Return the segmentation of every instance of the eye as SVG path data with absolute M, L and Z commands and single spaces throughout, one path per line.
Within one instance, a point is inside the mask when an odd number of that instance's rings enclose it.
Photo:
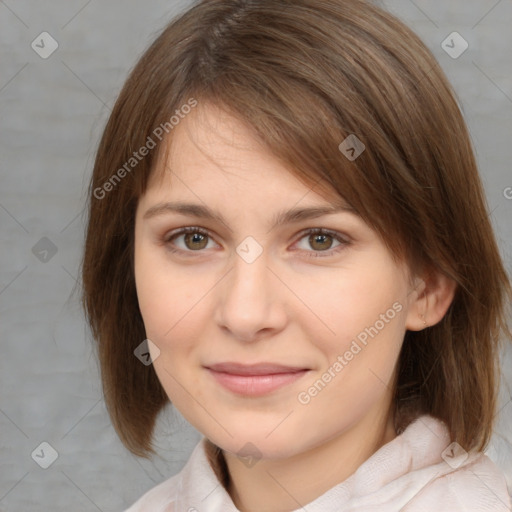
M 186 227 L 165 237 L 165 242 L 171 252 L 199 252 L 207 246 L 208 238 L 210 238 L 208 231 L 198 227 Z M 186 248 L 175 248 L 174 240 L 178 239 L 182 236 Z
M 345 248 L 349 243 L 348 239 L 341 235 L 341 233 L 320 228 L 314 228 L 304 231 L 299 241 L 306 239 L 306 244 L 316 250 L 310 251 L 307 249 L 303 249 L 308 253 L 308 257 L 327 257 L 339 252 Z M 338 245 L 333 249 L 331 249 L 333 243 L 332 239 L 338 242 Z M 327 254 L 318 254 L 323 252 Z

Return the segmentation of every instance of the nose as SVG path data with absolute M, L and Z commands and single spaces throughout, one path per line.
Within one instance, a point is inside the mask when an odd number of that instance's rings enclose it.
M 237 254 L 234 255 L 232 268 L 217 289 L 218 296 L 216 314 L 217 323 L 223 330 L 228 331 L 235 339 L 245 342 L 255 341 L 264 337 L 270 337 L 283 329 L 286 323 L 286 314 L 283 302 L 285 298 L 286 287 L 270 267 L 264 252 L 256 260 L 249 263 Z

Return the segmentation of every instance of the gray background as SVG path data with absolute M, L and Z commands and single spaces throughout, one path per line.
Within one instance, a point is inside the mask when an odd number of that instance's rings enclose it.
M 178 413 L 169 409 L 157 426 L 158 457 L 150 461 L 132 456 L 120 443 L 111 426 L 102 400 L 97 364 L 75 291 L 83 241 L 85 193 L 99 136 L 121 85 L 137 58 L 173 15 L 188 5 L 189 1 L 68 1 L 0 0 L 0 86 L 1 160 L 0 215 L 1 229 L 0 278 L 1 351 L 0 364 L 0 511 L 120 511 L 131 504 L 147 490 L 180 470 L 200 436 Z M 435 1 L 431 0 L 389 0 L 383 4 L 416 31 L 437 57 L 455 87 L 475 145 L 495 229 L 509 274 L 512 268 L 512 199 L 507 199 L 506 189 L 512 186 L 511 160 L 512 108 L 512 0 Z M 512 491 L 512 404 L 511 400 L 512 360 L 510 349 L 502 358 L 507 377 L 501 392 L 498 428 L 488 453 L 506 472 L 509 486 Z M 445 53 L 440 43 L 453 31 L 458 31 L 470 46 L 457 60 Z M 48 31 L 60 46 L 48 59 L 42 59 L 30 46 L 42 31 Z M 48 469 L 41 469 L 30 455 L 45 440 L 57 451 L 58 457 Z

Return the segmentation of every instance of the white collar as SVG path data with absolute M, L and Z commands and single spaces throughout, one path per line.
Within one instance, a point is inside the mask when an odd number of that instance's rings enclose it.
M 509 511 L 509 508 L 500 508 L 506 501 L 510 504 L 503 475 L 482 452 L 458 455 L 455 449 L 455 459 L 446 463 L 442 455 L 451 443 L 448 430 L 444 423 L 428 415 L 424 415 L 415 420 L 397 437 L 383 446 L 368 459 L 347 479 L 329 490 L 309 504 L 297 505 L 295 512 L 362 512 L 396 512 L 407 506 L 407 510 L 432 510 L 422 507 L 429 503 L 432 507 L 436 502 L 429 488 L 430 484 L 440 477 L 459 471 L 459 476 L 451 481 L 449 489 L 455 493 L 454 497 L 446 496 L 446 502 L 460 505 L 471 473 L 481 480 L 486 477 L 492 478 L 485 485 L 491 496 L 484 497 L 490 508 L 467 508 L 471 510 Z M 239 512 L 209 463 L 206 451 L 207 440 L 203 437 L 192 453 L 187 463 L 179 475 L 177 498 L 174 504 L 173 512 Z M 419 509 L 410 503 L 420 495 Z M 466 473 L 460 473 L 460 469 L 472 466 Z M 437 511 L 450 509 L 436 507 Z M 464 507 L 451 510 L 466 510 Z

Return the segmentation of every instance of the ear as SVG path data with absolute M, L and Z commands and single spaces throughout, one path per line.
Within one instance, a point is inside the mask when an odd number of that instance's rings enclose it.
M 406 330 L 418 331 L 436 324 L 442 320 L 454 298 L 457 285 L 451 278 L 437 271 L 431 270 L 422 276 L 416 278 L 416 288 L 411 288 L 408 312 L 406 320 Z

